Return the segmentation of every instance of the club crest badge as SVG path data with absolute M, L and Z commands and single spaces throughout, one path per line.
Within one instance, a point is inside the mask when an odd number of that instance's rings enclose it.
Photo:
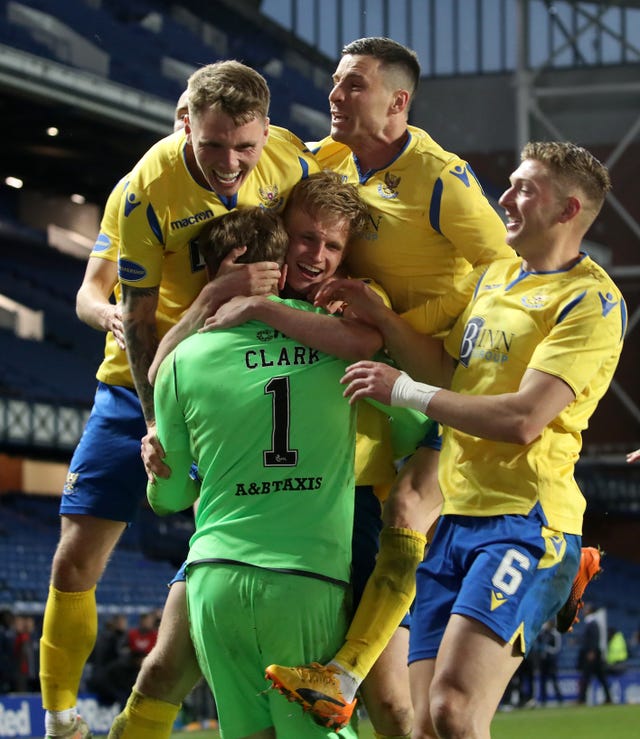
M 378 184 L 378 192 L 380 196 L 386 199 L 396 199 L 398 196 L 398 187 L 401 181 L 401 178 L 392 174 L 391 172 L 386 172 L 384 179 L 384 184 Z
M 261 204 L 261 207 L 271 210 L 278 209 L 284 200 L 279 194 L 279 189 L 277 185 L 274 184 L 263 188 L 261 186 L 258 191 Z

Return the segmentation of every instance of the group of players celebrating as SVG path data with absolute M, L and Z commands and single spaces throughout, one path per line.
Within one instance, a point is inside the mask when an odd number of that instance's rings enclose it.
M 194 72 L 177 107 L 176 130 L 151 148 L 112 192 L 78 297 L 79 317 L 108 332 L 92 415 L 71 462 L 60 508 L 61 527 L 43 625 L 40 672 L 47 738 L 87 739 L 92 733 L 76 709 L 80 680 L 97 635 L 96 585 L 119 538 L 145 497 L 159 514 L 195 507 L 195 528 L 185 565 L 171 584 L 156 645 L 143 664 L 129 699 L 108 735 L 114 739 L 169 738 L 181 703 L 202 674 L 214 693 L 224 739 L 292 739 L 356 735 L 350 719 L 360 693 L 377 737 L 486 737 L 503 692 L 545 621 L 559 614 L 564 629 L 571 627 L 588 581 L 599 570 L 599 557 L 580 545 L 585 500 L 572 477 L 582 432 L 613 377 L 627 325 L 624 301 L 613 281 L 579 247 L 611 188 L 607 170 L 587 150 L 567 142 L 529 142 L 501 200 L 506 226 L 489 203 L 470 165 L 407 121 L 421 72 L 415 52 L 388 38 L 363 38 L 346 45 L 333 76 L 330 136 L 309 145 L 269 121 L 270 90 L 260 73 L 235 60 L 215 62 Z M 293 711 L 279 692 L 305 709 Z

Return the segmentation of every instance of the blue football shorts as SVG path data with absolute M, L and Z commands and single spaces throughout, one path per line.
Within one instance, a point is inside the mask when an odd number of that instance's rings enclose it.
M 169 589 L 174 583 L 179 582 L 186 582 L 187 577 L 186 574 L 186 570 L 187 564 L 186 559 L 176 573 L 173 578 L 169 581 L 168 585 Z
M 138 397 L 133 389 L 110 385 L 100 382 L 97 389 L 92 410 L 84 431 L 72 457 L 60 504 L 60 514 L 92 515 L 99 518 L 130 523 L 134 519 L 141 502 L 145 498 L 147 479 L 140 453 L 141 438 L 148 432 Z
M 449 515 L 440 518 L 426 557 L 417 569 L 417 590 L 410 637 L 409 662 L 435 658 L 451 614 L 461 614 L 475 619 L 485 625 L 506 643 L 518 643 L 523 655 L 528 652 L 544 622 L 552 618 L 566 601 L 579 565 L 581 550 L 581 537 L 555 531 L 547 527 L 543 512 L 538 503 L 528 515 L 506 515 L 489 517 Z

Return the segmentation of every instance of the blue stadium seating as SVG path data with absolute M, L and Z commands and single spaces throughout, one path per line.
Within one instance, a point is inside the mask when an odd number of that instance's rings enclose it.
M 158 536 L 158 519 L 149 509 L 141 509 L 139 518 L 126 532 L 115 551 L 97 589 L 98 608 L 101 618 L 110 613 L 137 614 L 162 607 L 166 597 L 166 586 L 186 552 L 192 525 L 188 517 L 162 519 L 164 526 L 162 536 Z M 57 499 L 17 494 L 0 496 L 0 559 L 5 565 L 0 576 L 0 608 L 9 607 L 34 614 L 41 614 L 47 596 L 51 561 L 58 537 Z M 609 625 L 622 630 L 630 647 L 630 665 L 640 665 L 640 654 L 631 646 L 640 626 L 640 566 L 609 555 L 605 561 L 605 572 L 588 586 L 587 599 L 597 607 L 606 607 Z M 561 670 L 576 670 L 581 634 L 585 624 L 581 620 L 569 634 L 564 635 L 558 665 Z M 164 548 L 153 551 L 147 548 L 159 545 Z
M 585 600 L 593 605 L 595 609 L 606 608 L 608 626 L 622 631 L 630 648 L 630 664 L 640 665 L 640 651 L 631 648 L 640 631 L 640 566 L 636 564 L 612 555 L 607 555 L 602 561 L 603 573 L 590 583 L 585 594 Z M 581 612 L 579 621 L 569 633 L 563 637 L 563 646 L 558 665 L 562 669 L 576 669 L 582 633 L 584 629 L 584 619 Z
M 36 56 L 49 58 L 51 53 L 48 47 L 35 39 L 30 31 L 20 26 L 6 22 L 4 16 L 0 25 L 0 42 L 10 47 L 20 49 Z M 6 2 L 2 1 L 0 7 L 5 6 Z M 5 11 L 3 7 L 3 16 Z
M 51 561 L 57 543 L 59 530 L 58 499 L 16 494 L 0 495 L 0 560 L 4 565 L 0 580 L 0 607 L 8 606 L 33 613 L 40 613 L 44 607 L 48 590 Z M 166 598 L 168 581 L 174 576 L 177 567 L 175 560 L 181 562 L 187 552 L 188 532 L 178 518 L 178 533 L 175 539 L 176 545 L 173 551 L 173 562 L 147 556 L 140 547 L 142 525 L 138 522 L 129 527 L 117 547 L 97 590 L 98 607 L 101 613 L 140 613 L 162 607 Z
M 44 341 L 21 339 L 8 330 L 0 330 L 0 350 L 4 359 L 0 369 L 0 391 L 2 395 L 43 401 L 75 403 L 90 406 L 96 386 L 95 373 L 102 358 L 104 345 L 104 334 L 90 328 L 75 316 L 75 296 L 84 276 L 85 262 L 48 247 L 44 233 L 17 225 L 9 219 L 0 221 L 0 245 L 3 255 L 0 265 L 0 293 L 33 310 L 44 311 Z
M 174 102 L 185 87 L 185 81 L 163 75 L 162 58 L 172 58 L 192 69 L 218 59 L 216 50 L 172 17 L 170 9 L 139 2 L 129 7 L 128 3 L 110 2 L 96 8 L 82 3 L 52 3 L 46 0 L 21 0 L 21 4 L 50 15 L 109 55 L 109 77 L 112 81 L 132 87 Z M 268 78 L 273 88 L 271 117 L 274 123 L 291 129 L 304 140 L 316 140 L 319 133 L 302 122 L 291 118 L 292 101 L 327 115 L 327 89 L 318 87 L 314 78 L 291 66 L 286 66 L 281 39 L 271 35 L 266 24 L 237 14 L 224 3 L 215 5 L 215 26 L 228 41 L 226 57 L 239 59 L 267 75 L 266 65 L 274 60 L 285 63 L 286 85 L 276 78 Z M 68 44 L 59 44 L 60 58 L 56 56 L 56 44 L 47 45 L 29 30 L 8 21 L 7 10 L 8 0 L 0 0 L 0 42 L 36 55 L 68 64 Z M 142 26 L 139 21 L 151 10 L 162 15 L 161 30 L 157 33 Z M 207 12 L 210 24 L 213 15 L 206 3 L 202 10 Z M 330 76 L 327 70 L 326 85 Z
M 0 379 L 5 389 L 3 395 L 37 401 L 89 406 L 92 401 L 96 386 L 95 374 L 97 363 L 86 362 L 79 354 L 57 347 L 54 343 L 22 339 L 16 336 L 10 331 L 0 329 L 0 350 L 3 360 L 0 370 Z

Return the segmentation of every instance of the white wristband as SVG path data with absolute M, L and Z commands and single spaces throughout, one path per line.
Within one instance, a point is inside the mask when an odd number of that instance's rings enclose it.
M 391 393 L 391 406 L 396 406 L 410 408 L 425 413 L 432 398 L 442 388 L 415 381 L 404 372 L 402 372 L 394 383 Z

